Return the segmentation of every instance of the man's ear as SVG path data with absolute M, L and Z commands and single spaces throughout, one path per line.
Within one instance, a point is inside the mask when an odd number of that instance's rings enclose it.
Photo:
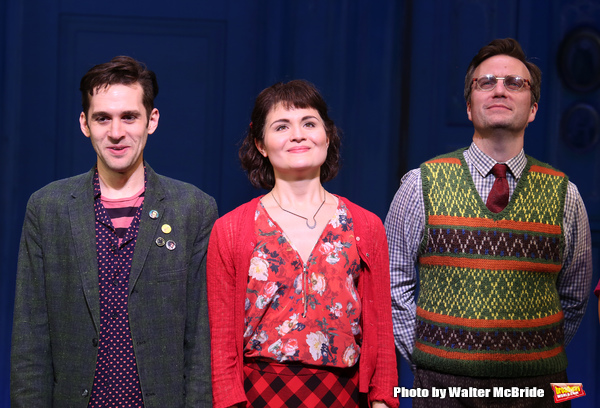
M 472 121 L 471 110 L 471 105 L 470 101 L 468 102 L 467 103 L 467 115 L 469 120 Z
M 156 129 L 158 125 L 160 115 L 158 109 L 154 108 L 150 114 L 150 116 L 148 122 L 148 134 L 153 134 Z
M 85 136 L 89 138 L 91 135 L 86 116 L 84 112 L 81 112 L 79 119 L 80 124 L 80 128 L 82 132 Z

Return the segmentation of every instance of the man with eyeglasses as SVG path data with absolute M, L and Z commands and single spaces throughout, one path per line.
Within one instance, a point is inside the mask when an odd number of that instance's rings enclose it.
M 484 393 L 467 391 L 451 398 L 413 398 L 413 407 L 464 406 L 554 406 L 551 382 L 567 382 L 565 347 L 573 337 L 584 315 L 591 281 L 591 242 L 589 225 L 584 205 L 576 187 L 565 174 L 523 153 L 524 129 L 535 119 L 540 95 L 541 70 L 528 61 L 518 42 L 511 38 L 494 40 L 480 50 L 467 69 L 464 94 L 467 104 L 467 114 L 474 127 L 473 141 L 469 147 L 431 159 L 405 175 L 391 205 L 385 224 L 389 241 L 395 342 L 400 352 L 414 367 L 416 388 L 490 390 Z M 514 387 L 525 392 L 524 398 L 513 398 L 502 391 Z M 420 296 L 415 304 L 416 266 L 419 271 Z

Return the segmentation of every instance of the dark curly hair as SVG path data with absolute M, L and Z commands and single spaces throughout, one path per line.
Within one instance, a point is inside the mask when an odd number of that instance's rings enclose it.
M 158 93 L 158 85 L 155 73 L 147 69 L 144 64 L 128 56 L 116 56 L 109 62 L 97 65 L 91 68 L 82 78 L 80 84 L 80 89 L 82 96 L 82 108 L 86 118 L 90 105 L 90 99 L 94 93 L 101 89 L 114 84 L 133 85 L 131 84 L 139 83 L 143 90 L 143 104 L 147 112 L 148 120 L 154 107 L 154 99 Z
M 465 78 L 464 95 L 466 102 L 469 104 L 473 85 L 473 75 L 475 70 L 481 63 L 487 59 L 497 55 L 506 55 L 517 59 L 523 63 L 530 73 L 531 105 L 539 102 L 541 89 L 541 80 L 542 74 L 540 68 L 533 63 L 527 60 L 526 56 L 519 43 L 514 38 L 506 38 L 504 39 L 496 39 L 480 49 L 477 55 L 473 58 L 468 67 Z
M 328 115 L 328 106 L 319 92 L 314 85 L 304 80 L 293 80 L 286 83 L 279 82 L 263 90 L 256 99 L 251 117 L 251 121 L 245 137 L 239 150 L 239 156 L 243 169 L 247 172 L 249 180 L 254 187 L 269 189 L 275 185 L 274 170 L 268 158 L 263 156 L 258 150 L 256 143 L 263 144 L 264 136 L 266 117 L 275 106 L 281 103 L 285 109 L 295 108 L 302 109 L 311 108 L 317 110 L 324 123 L 326 133 L 329 143 L 326 159 L 320 169 L 320 179 L 322 183 L 332 179 L 338 174 L 340 163 L 340 147 L 341 143 L 339 132 L 333 121 Z

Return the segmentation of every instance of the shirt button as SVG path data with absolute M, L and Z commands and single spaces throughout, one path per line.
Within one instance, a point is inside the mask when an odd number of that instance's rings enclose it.
M 81 394 L 82 397 L 87 397 L 89 395 L 89 391 L 86 389 L 84 389 Z
M 113 282 L 114 287 L 115 286 L 118 286 L 119 284 L 119 282 L 116 278 Z

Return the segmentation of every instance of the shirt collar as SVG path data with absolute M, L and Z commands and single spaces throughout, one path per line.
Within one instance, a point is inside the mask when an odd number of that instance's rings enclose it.
M 498 162 L 480 150 L 478 146 L 473 141 L 469 148 L 464 153 L 465 159 L 471 163 L 483 178 L 487 177 L 491 172 L 492 167 L 499 162 Z M 527 160 L 523 149 L 522 148 L 518 154 L 504 163 L 508 166 L 508 169 L 513 176 L 517 179 L 521 178 L 522 173 L 526 166 Z
M 93 178 L 94 200 L 99 199 L 101 195 L 101 191 L 99 181 L 99 179 L 98 170 L 96 166 Z
M 93 178 L 92 183 L 93 181 L 93 188 L 94 192 L 93 195 L 94 199 L 99 199 L 101 196 L 101 191 L 100 187 L 98 171 L 97 167 L 96 165 Z M 147 171 L 145 163 L 144 164 L 144 186 L 142 195 L 144 195 L 147 183 Z

